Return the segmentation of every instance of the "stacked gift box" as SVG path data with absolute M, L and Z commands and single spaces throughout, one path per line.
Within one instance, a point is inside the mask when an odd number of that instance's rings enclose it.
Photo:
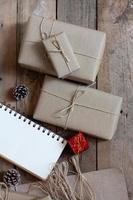
M 34 117 L 35 119 L 49 123 L 66 129 L 70 129 L 84 132 L 93 136 L 105 139 L 111 139 L 116 131 L 122 103 L 122 99 L 123 98 L 90 88 L 90 82 L 95 82 L 100 66 L 104 51 L 106 38 L 106 34 L 102 32 L 69 24 L 56 20 L 43 18 L 43 17 L 32 15 L 28 22 L 21 48 L 19 58 L 19 62 L 23 67 L 47 74 L 56 76 L 57 77 L 46 76 L 44 82 L 43 86 L 40 92 L 40 96 L 35 110 Z M 69 80 L 63 80 L 64 78 Z M 75 81 L 74 83 L 70 81 Z
M 122 98 L 120 97 L 97 90 L 92 87 L 95 83 L 102 59 L 104 51 L 106 39 L 106 34 L 102 32 L 69 24 L 53 19 L 46 19 L 43 17 L 33 15 L 29 18 L 21 47 L 19 57 L 19 62 L 22 67 L 42 73 L 46 74 L 43 85 L 40 91 L 40 94 L 33 117 L 34 119 L 61 127 L 65 129 L 70 129 L 78 132 L 78 136 L 73 136 L 68 142 L 74 153 L 79 153 L 87 149 L 89 145 L 80 131 L 92 136 L 104 139 L 111 140 L 116 131 L 122 104 Z M 76 165 L 77 175 L 67 176 L 68 174 L 65 170 L 61 173 L 59 169 L 59 175 L 64 177 L 69 190 L 74 189 L 73 197 L 71 198 L 64 188 L 62 190 L 68 198 L 73 200 L 80 199 L 88 199 L 88 195 L 81 198 L 80 189 L 85 186 L 81 185 L 82 180 L 85 185 L 86 189 L 89 193 L 91 200 L 128 200 L 127 190 L 123 174 L 118 170 L 114 169 L 110 169 L 82 174 L 79 168 Z M 56 197 L 58 188 L 52 191 L 52 187 L 49 182 L 45 189 L 41 187 L 44 186 L 44 182 L 39 182 L 37 189 L 43 189 L 46 193 L 41 195 L 37 192 L 24 196 L 20 193 L 15 193 L 9 192 L 8 194 L 11 199 L 44 199 L 48 200 L 53 199 L 65 199 L 60 196 L 60 198 Z M 59 186 L 55 179 L 59 177 L 54 176 L 52 184 L 56 183 L 59 188 Z M 28 192 L 29 185 L 26 185 L 26 190 L 22 192 Z M 18 192 L 21 192 L 21 186 L 17 188 Z M 77 146 L 83 144 L 79 149 Z M 52 180 L 52 174 L 49 180 Z M 74 184 L 76 188 L 72 188 Z

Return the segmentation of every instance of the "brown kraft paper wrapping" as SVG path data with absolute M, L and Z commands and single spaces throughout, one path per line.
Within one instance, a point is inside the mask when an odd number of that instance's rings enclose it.
M 68 38 L 79 63 L 80 69 L 72 73 L 68 78 L 69 79 L 74 80 L 78 82 L 88 83 L 90 81 L 95 81 L 103 55 L 104 49 L 105 48 L 106 34 L 102 32 L 82 27 L 50 19 L 44 20 L 43 25 L 42 22 L 43 18 L 41 17 L 32 15 L 29 20 L 27 26 L 24 37 L 21 47 L 18 62 L 23 66 L 29 69 L 48 74 L 57 76 L 57 75 L 46 54 L 46 52 L 42 42 L 41 32 L 44 32 L 47 37 L 64 32 L 67 34 Z M 42 28 L 40 31 L 40 26 Z
M 61 127 L 84 132 L 89 134 L 93 136 L 105 139 L 111 139 L 113 136 L 116 130 L 120 113 L 122 102 L 122 98 L 117 96 L 112 95 L 95 89 L 89 88 L 86 86 L 80 86 L 77 84 L 63 80 L 59 80 L 59 79 L 48 76 L 46 76 L 44 82 L 39 100 L 33 117 L 35 119 Z
M 123 175 L 120 170 L 116 169 L 104 169 L 106 170 L 102 170 L 86 173 L 83 174 L 83 175 L 88 182 L 95 195 L 95 200 L 128 200 L 128 195 L 125 180 Z M 71 186 L 73 189 L 73 186 L 77 179 L 76 178 L 78 177 L 74 176 L 69 176 L 68 179 Z M 76 191 L 79 192 L 79 184 L 77 184 Z M 84 197 L 84 200 L 88 200 L 88 199 Z M 85 190 L 84 193 L 85 195 Z
M 128 196 L 126 184 L 124 177 L 121 171 L 117 169 L 111 168 L 113 169 L 107 169 L 101 170 L 85 173 L 82 174 L 83 176 L 87 181 L 89 185 L 93 191 L 94 192 L 95 200 L 128 200 Z M 75 183 L 77 180 L 77 176 L 73 175 L 69 176 L 68 177 L 68 183 L 72 189 L 74 189 Z M 29 191 L 29 188 L 31 184 L 26 184 L 18 186 L 17 187 L 17 191 L 21 192 L 25 192 Z M 43 197 L 44 195 L 44 193 L 38 188 L 34 187 L 30 193 L 32 195 L 36 194 L 39 197 Z M 77 182 L 76 190 L 78 195 L 80 190 L 79 186 L 79 182 Z M 82 200 L 88 200 L 85 195 L 84 197 L 84 199 Z M 86 191 L 82 191 L 84 192 L 84 195 Z
M 80 67 L 77 60 L 75 55 L 73 52 L 72 48 L 66 35 L 65 32 L 59 34 L 49 38 L 43 41 L 44 46 L 46 50 L 48 56 L 51 61 L 56 72 L 58 77 L 60 78 L 64 78 L 71 74 L 73 72 L 79 69 Z

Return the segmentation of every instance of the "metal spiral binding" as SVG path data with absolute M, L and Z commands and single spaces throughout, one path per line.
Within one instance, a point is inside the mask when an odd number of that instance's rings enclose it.
M 16 111 L 15 108 L 16 107 L 11 107 L 11 106 L 10 104 L 6 105 L 5 102 L 4 103 L 0 103 L 0 109 L 4 109 L 4 111 L 10 111 L 7 113 L 12 114 L 13 114 L 14 117 L 17 117 L 18 115 L 18 119 L 23 120 L 21 121 L 26 122 L 29 124 L 27 125 L 32 125 L 33 128 L 37 128 L 37 130 L 43 132 L 41 133 L 45 133 L 49 136 L 51 136 L 51 138 L 56 138 L 57 141 L 61 141 L 61 143 L 63 143 L 66 141 L 58 135 L 55 134 L 49 130 L 43 127 L 37 123 L 36 123 L 29 119 L 25 117 L 21 114 Z

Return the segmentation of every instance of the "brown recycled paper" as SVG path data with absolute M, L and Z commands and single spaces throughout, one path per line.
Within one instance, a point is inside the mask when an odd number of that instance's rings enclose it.
M 93 172 L 83 173 L 83 175 L 89 184 L 93 191 L 95 195 L 95 200 L 128 200 L 128 195 L 125 180 L 123 175 L 120 170 L 116 169 L 106 169 L 104 170 L 95 171 Z M 77 181 L 77 177 L 72 175 L 68 177 L 68 182 L 73 189 L 74 189 L 75 183 Z M 24 186 L 22 185 L 18 186 L 17 189 L 20 192 L 27 192 L 29 189 L 29 185 L 31 184 L 24 184 Z M 31 192 L 31 194 L 35 194 L 39 197 L 44 195 L 38 188 L 34 188 Z M 77 182 L 76 190 L 78 194 L 79 192 L 79 183 Z M 84 199 L 81 200 L 88 200 L 84 195 Z M 23 189 L 21 188 L 25 188 L 25 190 Z
M 124 177 L 120 171 L 116 169 L 105 169 L 107 170 L 102 170 L 93 172 L 85 173 L 83 175 L 87 180 L 93 191 L 95 195 L 95 200 L 128 200 L 128 197 L 126 185 Z M 76 180 L 76 178 L 75 176 L 71 176 L 69 177 L 68 178 L 69 182 L 72 187 Z M 78 184 L 77 185 L 76 190 L 78 193 L 79 189 Z M 84 197 L 84 200 L 88 200 L 88 199 Z
M 78 84 L 73 83 L 68 81 L 62 80 L 48 76 L 46 76 L 44 82 L 41 92 L 39 100 L 33 117 L 38 120 L 58 126 L 66 129 L 70 129 L 84 132 L 93 136 L 105 139 L 111 139 L 113 136 L 116 130 L 120 113 L 122 102 L 122 98 L 117 96 L 112 95 L 95 89 L 90 88 L 86 86 L 81 86 Z
M 76 57 L 80 66 L 80 69 L 72 73 L 68 78 L 75 81 L 80 82 L 87 83 L 90 81 L 95 81 L 103 55 L 104 49 L 105 48 L 106 34 L 102 32 L 82 27 L 62 22 L 55 20 L 50 19 L 44 20 L 44 18 L 38 16 L 32 15 L 29 20 L 27 26 L 24 37 L 21 47 L 18 61 L 22 66 L 27 68 L 33 70 L 47 74 L 53 75 L 57 76 L 57 75 L 46 54 L 42 41 L 41 32 L 45 33 L 46 36 L 49 37 L 62 32 L 65 32 L 67 35 Z
M 58 77 L 61 78 L 67 77 L 69 75 L 73 72 L 79 69 L 80 67 L 78 63 L 77 59 L 73 52 L 71 45 L 65 33 L 65 32 L 59 34 L 49 38 L 45 40 L 43 40 L 43 43 L 44 45 L 48 56 L 51 61 L 56 72 Z

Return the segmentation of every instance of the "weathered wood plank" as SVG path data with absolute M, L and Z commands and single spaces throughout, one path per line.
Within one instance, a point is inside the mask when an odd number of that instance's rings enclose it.
M 38 73 L 27 70 L 26 70 L 18 65 L 17 68 L 17 84 L 22 84 L 26 85 L 29 89 L 29 94 L 27 98 L 23 101 L 17 103 L 17 109 L 19 109 L 21 113 L 25 112 L 24 113 L 31 118 L 32 118 L 35 106 L 39 97 L 40 93 L 40 89 L 43 82 L 44 76 L 43 74 Z M 25 24 L 33 11 L 36 7 L 38 2 L 38 0 L 25 0 L 27 1 L 18 0 L 17 3 L 18 3 L 17 6 L 17 57 L 19 53 L 20 44 L 22 40 L 24 31 L 25 29 Z M 44 0 L 43 2 L 44 10 L 44 16 L 48 17 L 55 16 L 56 12 L 56 2 L 55 0 L 51 0 L 47 1 Z M 23 178 L 22 182 L 25 182 L 35 180 L 32 176 L 27 173 L 23 171 L 21 171 L 22 177 Z M 34 14 L 40 14 L 39 7 Z M 47 127 L 52 129 L 53 127 L 47 125 Z
M 133 131 L 132 127 L 133 117 L 133 59 L 132 55 L 133 49 L 133 39 L 132 35 L 133 31 L 133 14 L 130 12 L 133 11 L 129 5 L 128 1 L 112 0 L 98 0 L 98 28 L 103 31 L 107 32 L 107 43 L 104 60 L 98 77 L 98 89 L 99 89 L 124 97 L 123 106 L 123 112 L 120 119 L 118 128 L 113 140 L 108 142 L 99 140 L 98 145 L 98 169 L 102 168 L 113 167 L 121 168 L 125 175 L 127 183 L 130 199 L 133 199 L 133 156 L 132 152 L 133 146 Z
M 57 5 L 57 19 L 67 22 L 79 25 L 86 27 L 95 28 L 96 26 L 96 1 L 94 0 L 58 0 Z M 90 149 L 82 154 L 80 158 L 80 163 L 82 171 L 83 172 L 93 170 L 97 169 L 96 168 L 96 140 L 89 137 L 88 136 L 88 140 L 90 141 Z
M 3 100 L 7 102 L 7 105 L 9 102 L 12 106 L 16 106 L 16 104 L 11 97 L 10 92 L 11 89 L 15 86 L 16 80 L 16 1 L 12 0 L 6 0 L 8 1 L 2 0 L 0 2 L 0 101 L 4 101 Z M 7 162 L 2 159 L 0 159 L 0 171 L 2 171 L 6 170 L 11 167 L 13 167 L 13 165 Z
M 34 72 L 29 71 L 22 68 L 18 65 L 17 68 L 17 84 L 25 84 L 28 88 L 29 86 L 29 96 L 23 101 L 17 103 L 17 108 L 19 108 L 21 112 L 25 112 L 28 115 L 32 115 L 36 100 L 36 99 L 38 96 L 38 94 L 39 90 L 36 90 L 40 87 L 38 79 L 42 79 L 42 77 L 38 74 Z M 33 11 L 33 9 L 37 3 L 37 0 L 30 0 L 24 1 L 18 0 L 17 3 L 17 25 L 17 55 L 18 57 L 20 44 L 22 40 L 24 31 L 25 29 L 25 25 L 29 17 Z M 36 93 L 36 95 L 32 95 L 35 93 Z
M 40 91 L 40 89 L 42 85 L 44 77 L 44 75 L 39 73 L 30 71 L 23 68 L 21 68 L 18 64 L 17 73 L 17 84 L 23 83 L 24 84 L 29 87 L 29 95 L 25 101 L 20 102 L 17 104 L 17 108 L 22 112 L 23 112 L 31 118 L 33 114 L 37 101 L 39 97 Z M 43 8 L 44 9 L 40 9 L 40 6 L 36 6 L 38 5 L 38 1 L 36 0 L 32 0 L 24 1 L 18 0 L 18 24 L 17 39 L 18 49 L 17 53 L 19 54 L 19 50 L 21 41 L 22 41 L 23 35 L 25 29 L 25 25 L 29 17 L 33 11 L 33 7 L 35 10 L 34 14 L 43 14 L 44 17 L 55 17 L 56 15 L 56 1 L 54 0 L 50 0 L 48 1 L 44 0 L 40 1 Z M 55 127 L 45 124 L 46 127 L 51 129 L 55 131 Z M 37 9 L 34 8 L 38 7 L 37 8 Z

